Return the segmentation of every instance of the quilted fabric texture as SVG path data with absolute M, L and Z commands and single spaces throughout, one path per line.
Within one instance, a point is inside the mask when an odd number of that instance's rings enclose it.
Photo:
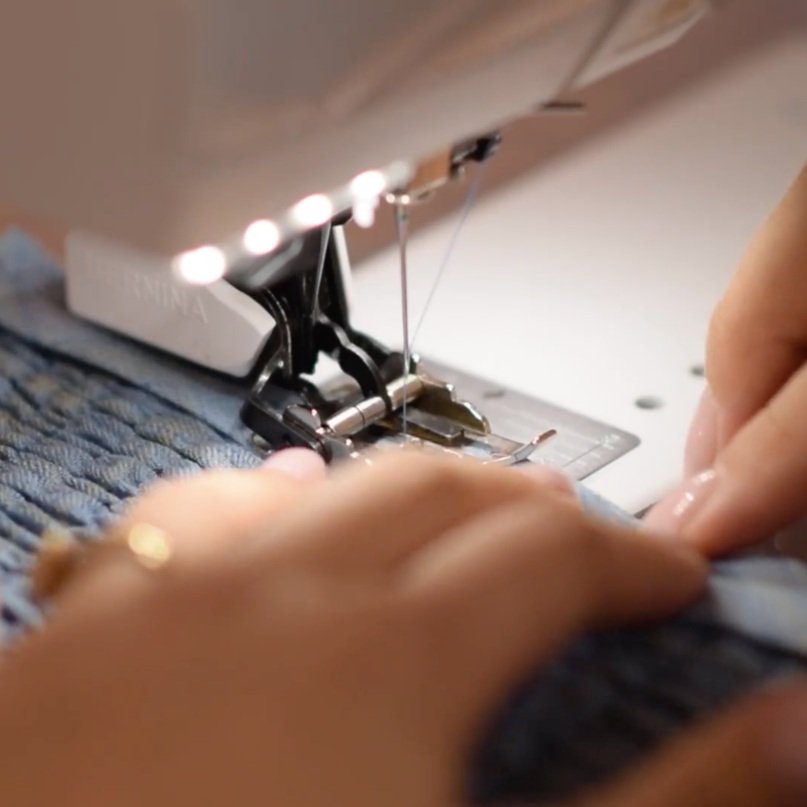
M 131 497 L 156 478 L 214 467 L 251 467 L 259 461 L 236 417 L 242 390 L 159 354 L 153 353 L 71 319 L 63 312 L 60 275 L 18 239 L 5 249 L 5 268 L 0 270 L 0 591 L 3 603 L 0 640 L 6 642 L 41 618 L 29 600 L 25 575 L 43 529 L 53 522 L 91 531 L 101 528 Z M 685 615 L 653 627 L 584 638 L 556 663 L 532 676 L 495 719 L 470 767 L 469 788 L 475 802 L 484 804 L 567 795 L 621 769 L 685 726 L 760 683 L 803 669 L 807 639 L 807 598 L 802 595 L 805 571 L 786 561 L 733 562 L 716 569 L 709 598 Z M 588 506 L 598 509 L 606 505 L 587 497 Z
M 7 639 L 25 625 L 38 622 L 38 614 L 27 601 L 25 575 L 42 532 L 53 523 L 91 533 L 100 529 L 137 492 L 160 477 L 181 475 L 213 467 L 250 467 L 260 460 L 247 446 L 157 396 L 104 373 L 64 359 L 0 330 L 0 564 L 3 600 L 2 639 Z

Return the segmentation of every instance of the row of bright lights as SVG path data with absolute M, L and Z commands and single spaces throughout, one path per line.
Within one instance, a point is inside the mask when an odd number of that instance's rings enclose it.
M 224 250 L 215 246 L 207 245 L 180 255 L 176 260 L 175 267 L 180 277 L 186 282 L 193 285 L 208 285 L 222 279 L 227 272 L 228 262 Z M 375 220 L 375 214 L 381 196 L 387 190 L 388 178 L 383 172 L 374 170 L 365 172 L 355 177 L 350 185 L 354 218 L 358 226 L 371 227 Z M 290 211 L 290 220 L 293 228 L 303 231 L 323 226 L 333 219 L 337 211 L 333 200 L 325 194 L 314 194 L 298 202 Z M 246 253 L 255 257 L 268 255 L 279 247 L 283 239 L 283 232 L 277 223 L 267 218 L 252 222 L 246 229 L 241 240 L 241 245 Z

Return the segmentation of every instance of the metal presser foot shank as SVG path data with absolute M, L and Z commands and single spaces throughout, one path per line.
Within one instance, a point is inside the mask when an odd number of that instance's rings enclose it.
M 350 326 L 343 280 L 345 253 L 340 227 L 310 233 L 295 251 L 291 266 L 286 263 L 276 272 L 252 272 L 263 279 L 260 289 L 243 282 L 241 287 L 267 308 L 276 321 L 276 328 L 256 373 L 256 381 L 242 411 L 242 418 L 268 449 L 299 445 L 316 450 L 328 461 L 360 457 L 369 448 L 388 449 L 417 446 L 427 450 L 474 457 L 489 463 L 513 464 L 527 460 L 554 432 L 546 431 L 525 444 L 493 434 L 486 418 L 471 404 L 457 399 L 453 387 L 427 374 L 414 356 L 406 365 L 404 357 Z M 337 382 L 319 386 L 310 379 L 322 354 L 336 360 L 344 376 Z

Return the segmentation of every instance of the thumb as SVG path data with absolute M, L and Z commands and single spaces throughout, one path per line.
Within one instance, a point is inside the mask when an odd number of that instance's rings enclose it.
M 807 406 L 807 365 L 793 376 L 775 398 L 744 426 L 718 456 L 713 468 L 690 479 L 660 503 L 647 517 L 645 524 L 650 529 L 675 533 L 710 555 L 721 554 L 763 540 L 807 514 L 807 420 L 803 417 Z
M 807 802 L 807 688 L 790 685 L 768 693 L 687 735 L 659 757 L 619 782 L 585 800 L 579 807 L 748 807 L 803 807 Z
M 805 374 L 807 352 L 807 166 L 752 244 L 729 289 L 712 318 L 706 363 L 710 385 L 694 420 L 687 446 L 685 468 L 687 474 L 697 474 L 655 508 L 646 521 L 654 530 L 681 533 L 708 552 L 719 553 L 761 540 L 805 514 L 807 505 L 807 433 L 802 422 L 807 393 Z
M 807 358 L 807 233 L 807 166 L 751 244 L 725 295 L 716 309 L 711 321 L 707 349 L 707 372 L 719 422 L 718 450 L 727 444 L 741 427 L 769 401 Z

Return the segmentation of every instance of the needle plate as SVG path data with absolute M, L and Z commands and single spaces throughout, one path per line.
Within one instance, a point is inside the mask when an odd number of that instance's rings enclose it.
M 553 428 L 558 434 L 534 455 L 533 462 L 562 469 L 576 480 L 582 480 L 638 447 L 640 440 L 637 436 L 607 424 L 439 363 L 424 359 L 422 365 L 427 372 L 456 387 L 457 397 L 475 404 L 490 422 L 493 432 L 507 436 L 510 440 L 528 442 L 537 434 Z

